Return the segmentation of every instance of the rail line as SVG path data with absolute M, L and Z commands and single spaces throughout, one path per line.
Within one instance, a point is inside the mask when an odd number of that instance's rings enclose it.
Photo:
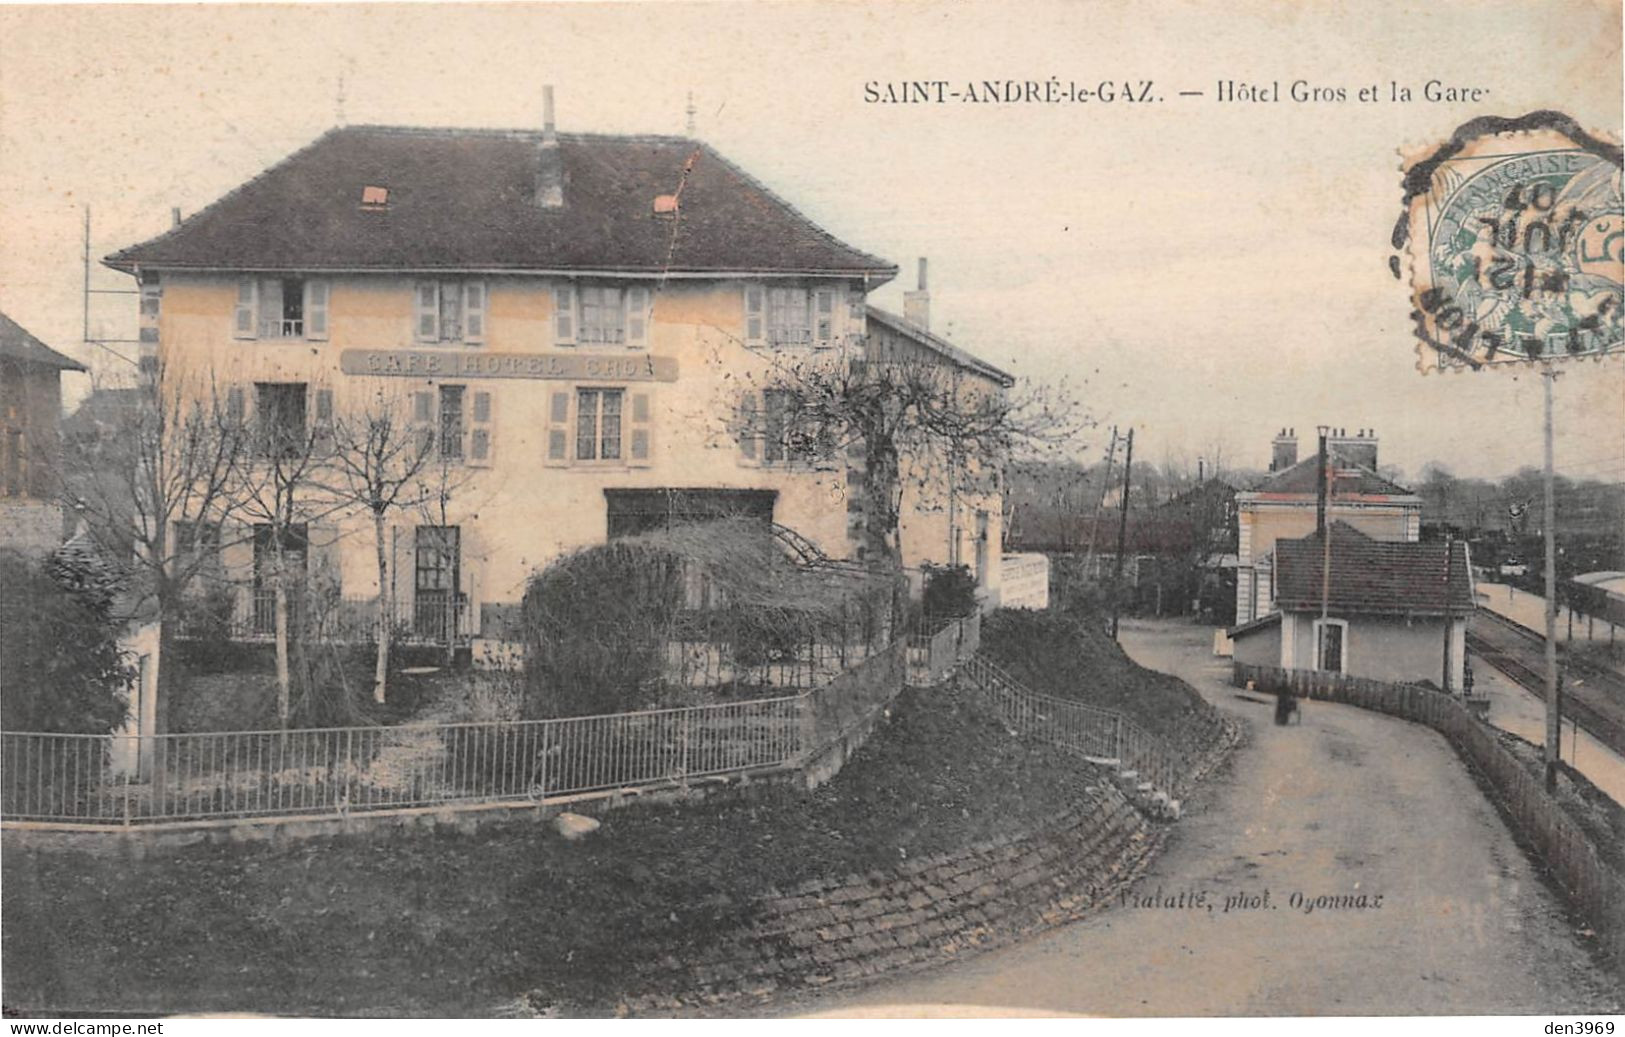
M 1559 646 L 1560 669 L 1565 675 L 1562 691 L 1562 709 L 1582 728 L 1615 751 L 1625 756 L 1625 678 L 1611 670 L 1568 658 L 1566 648 Z M 1473 618 L 1473 628 L 1467 635 L 1468 650 L 1541 699 L 1545 698 L 1544 637 L 1536 631 L 1489 610 L 1480 608 Z

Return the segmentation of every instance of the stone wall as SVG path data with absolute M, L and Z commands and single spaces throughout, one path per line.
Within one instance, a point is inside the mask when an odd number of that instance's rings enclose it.
M 674 953 L 636 968 L 635 989 L 663 991 L 631 998 L 625 1007 L 635 1014 L 668 1014 L 866 979 L 880 974 L 927 967 L 976 950 L 1004 944 L 1078 918 L 1104 904 L 1131 880 L 1161 840 L 1161 830 L 1149 823 L 1117 788 L 1104 783 L 1091 789 L 1091 799 L 1037 833 L 983 843 L 959 851 L 903 862 L 890 870 L 810 881 L 789 891 L 764 896 L 751 904 L 752 923 L 681 961 Z M 545 990 L 532 996 L 545 1001 Z

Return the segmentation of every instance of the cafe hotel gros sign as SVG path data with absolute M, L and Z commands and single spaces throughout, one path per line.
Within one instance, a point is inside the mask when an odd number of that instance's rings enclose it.
M 382 350 L 352 349 L 341 352 L 340 367 L 345 374 L 442 378 L 508 378 L 583 381 L 604 380 L 674 382 L 677 376 L 677 358 L 644 355 L 530 354 L 387 349 Z

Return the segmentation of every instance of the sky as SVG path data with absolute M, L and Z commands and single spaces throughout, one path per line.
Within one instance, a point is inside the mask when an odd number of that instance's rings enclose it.
M 896 262 L 904 273 L 871 298 L 898 311 L 918 255 L 930 258 L 933 330 L 1025 379 L 1067 382 L 1100 426 L 1080 456 L 1099 460 L 1112 424 L 1136 429 L 1136 459 L 1263 468 L 1276 430 L 1295 426 L 1309 451 L 1315 425 L 1377 430 L 1382 460 L 1414 475 L 1430 460 L 1465 476 L 1495 476 L 1541 462 L 1541 380 L 1527 371 L 1419 374 L 1406 290 L 1388 271 L 1390 231 L 1400 212 L 1402 155 L 1424 154 L 1470 117 L 1554 108 L 1617 140 L 1623 119 L 1618 2 L 1160 3 L 725 3 L 95 6 L 0 6 L 0 307 L 49 343 L 107 373 L 128 366 L 81 340 L 84 206 L 92 210 L 92 260 L 167 229 L 172 206 L 189 215 L 340 122 L 449 126 L 538 127 L 543 84 L 554 85 L 561 131 L 682 133 L 690 91 L 699 135 L 843 240 Z M 1574 477 L 1625 480 L 1625 359 L 1569 366 L 1556 384 L 1557 468 Z M 1153 101 L 1073 104 L 875 104 L 865 84 L 1050 80 L 1087 86 L 1150 82 Z M 134 296 L 92 296 L 93 335 L 133 336 Z M 1280 85 L 1281 102 L 1219 102 L 1219 82 Z M 1475 101 L 1421 100 L 1427 81 L 1486 91 Z M 1344 92 L 1344 101 L 1290 101 L 1292 82 Z M 1363 86 L 1387 97 L 1393 81 L 1414 91 L 1411 103 L 1357 101 Z M 93 287 L 130 288 L 129 280 L 93 263 Z

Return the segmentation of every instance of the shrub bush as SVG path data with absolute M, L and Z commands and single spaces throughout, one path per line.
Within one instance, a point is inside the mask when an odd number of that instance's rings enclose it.
M 111 593 L 103 579 L 86 573 L 70 559 L 59 556 L 46 563 L 34 562 L 10 550 L 0 550 L 0 689 L 0 725 L 4 730 L 104 734 L 123 722 L 128 708 L 127 687 L 132 675 L 117 645 L 118 624 L 110 618 Z
M 549 717 L 618 712 L 691 701 L 726 690 L 735 694 L 770 694 L 808 685 L 818 653 L 839 658 L 856 645 L 879 646 L 888 638 L 901 594 L 899 576 L 840 566 L 805 567 L 793 563 L 766 527 L 748 520 L 724 520 L 618 540 L 565 557 L 530 579 L 523 605 L 527 717 Z
M 966 566 L 926 566 L 923 571 L 922 606 L 926 617 L 960 617 L 969 615 L 977 610 L 977 581 Z

